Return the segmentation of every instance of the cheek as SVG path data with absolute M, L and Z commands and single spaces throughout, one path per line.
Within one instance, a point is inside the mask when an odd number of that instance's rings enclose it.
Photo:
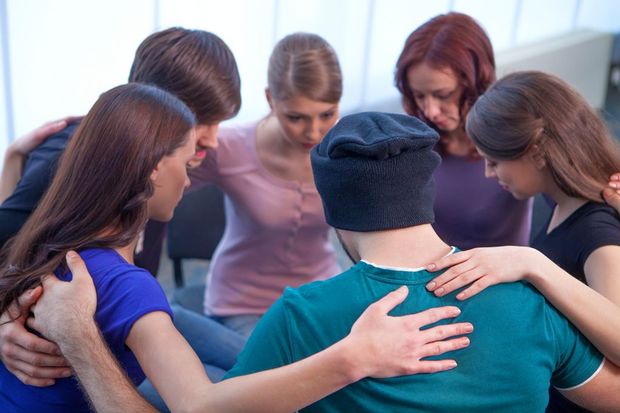
M 453 119 L 458 122 L 460 122 L 460 111 L 459 107 L 457 103 L 452 103 L 448 106 L 447 111 L 449 116 Z
M 290 138 L 294 138 L 298 136 L 303 133 L 303 131 L 304 127 L 302 122 L 291 122 L 287 120 L 288 121 L 281 122 L 281 126 L 286 136 Z
M 336 118 L 331 118 L 333 119 L 326 120 L 321 123 L 321 133 L 323 136 L 334 126 L 336 122 Z

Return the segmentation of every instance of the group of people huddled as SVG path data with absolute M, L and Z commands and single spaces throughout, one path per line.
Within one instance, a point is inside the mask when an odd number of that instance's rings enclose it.
M 127 83 L 103 93 L 86 116 L 49 123 L 16 140 L 6 151 L 0 186 L 0 412 L 150 412 L 156 409 L 184 412 L 391 412 L 541 412 L 620 411 L 620 275 L 620 150 L 596 111 L 570 85 L 553 75 L 536 71 L 519 71 L 496 80 L 493 46 L 482 28 L 467 14 L 450 13 L 434 17 L 410 34 L 396 63 L 395 80 L 406 115 L 370 112 L 339 116 L 343 77 L 334 49 L 319 35 L 298 32 L 280 39 L 270 56 L 265 94 L 271 112 L 259 120 L 218 130 L 219 123 L 235 116 L 241 107 L 240 80 L 234 57 L 224 41 L 207 31 L 172 28 L 152 34 L 138 47 Z M 225 193 L 226 229 L 210 264 L 203 309 L 171 306 L 155 277 L 135 260 L 135 253 L 161 235 L 144 229 L 152 224 L 161 234 L 184 193 L 214 184 Z M 553 213 L 529 246 L 533 197 L 542 193 Z M 332 227 L 354 266 L 341 270 L 330 237 Z

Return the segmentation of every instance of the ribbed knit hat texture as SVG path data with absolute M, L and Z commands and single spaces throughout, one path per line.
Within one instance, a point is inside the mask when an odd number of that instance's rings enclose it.
M 434 188 L 433 173 L 440 163 L 440 157 L 433 149 L 439 138 L 436 132 L 417 118 L 405 115 L 374 112 L 366 112 L 343 117 L 326 135 L 320 144 L 314 147 L 311 153 L 312 167 L 316 186 L 321 196 L 327 221 L 334 228 L 363 232 L 401 228 L 434 222 L 433 204 L 434 198 Z

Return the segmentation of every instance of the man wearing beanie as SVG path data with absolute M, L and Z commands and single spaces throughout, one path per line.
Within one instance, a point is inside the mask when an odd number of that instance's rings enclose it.
M 550 384 L 562 389 L 566 396 L 588 407 L 595 407 L 618 398 L 618 379 L 609 370 L 614 368 L 578 331 L 537 292 L 526 283 L 501 284 L 488 288 L 465 302 L 457 301 L 454 293 L 439 298 L 425 289 L 425 284 L 439 274 L 427 272 L 423 266 L 455 251 L 440 239 L 433 229 L 433 172 L 441 160 L 433 150 L 438 135 L 418 119 L 409 116 L 377 113 L 362 113 L 342 118 L 312 152 L 312 164 L 316 186 L 322 198 L 327 222 L 335 228 L 345 249 L 356 265 L 330 280 L 311 283 L 296 289 L 287 288 L 282 296 L 262 318 L 228 378 L 282 366 L 304 358 L 332 344 L 347 335 L 356 319 L 368 305 L 400 285 L 406 285 L 410 291 L 407 299 L 392 311 L 392 315 L 410 314 L 445 305 L 456 305 L 463 311 L 459 317 L 437 324 L 470 321 L 477 327 L 470 336 L 472 346 L 447 354 L 459 363 L 455 369 L 433 374 L 421 374 L 389 379 L 363 379 L 310 406 L 305 410 L 316 412 L 479 412 L 544 412 Z

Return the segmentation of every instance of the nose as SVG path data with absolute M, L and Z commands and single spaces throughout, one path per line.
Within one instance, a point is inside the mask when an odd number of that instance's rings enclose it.
M 494 168 L 490 167 L 488 163 L 489 162 L 485 162 L 485 177 L 488 178 L 496 178 L 497 176 Z
M 439 105 L 437 101 L 431 97 L 426 97 L 424 101 L 424 103 L 423 112 L 426 118 L 432 121 L 440 114 L 440 109 Z
M 312 119 L 307 126 L 306 131 L 306 137 L 312 141 L 313 142 L 318 142 L 322 137 L 321 125 L 319 120 L 317 119 Z
M 209 125 L 201 126 L 201 132 L 198 137 L 198 145 L 204 148 L 211 149 L 216 149 L 218 146 L 218 142 L 217 135 L 219 124 L 211 124 Z

